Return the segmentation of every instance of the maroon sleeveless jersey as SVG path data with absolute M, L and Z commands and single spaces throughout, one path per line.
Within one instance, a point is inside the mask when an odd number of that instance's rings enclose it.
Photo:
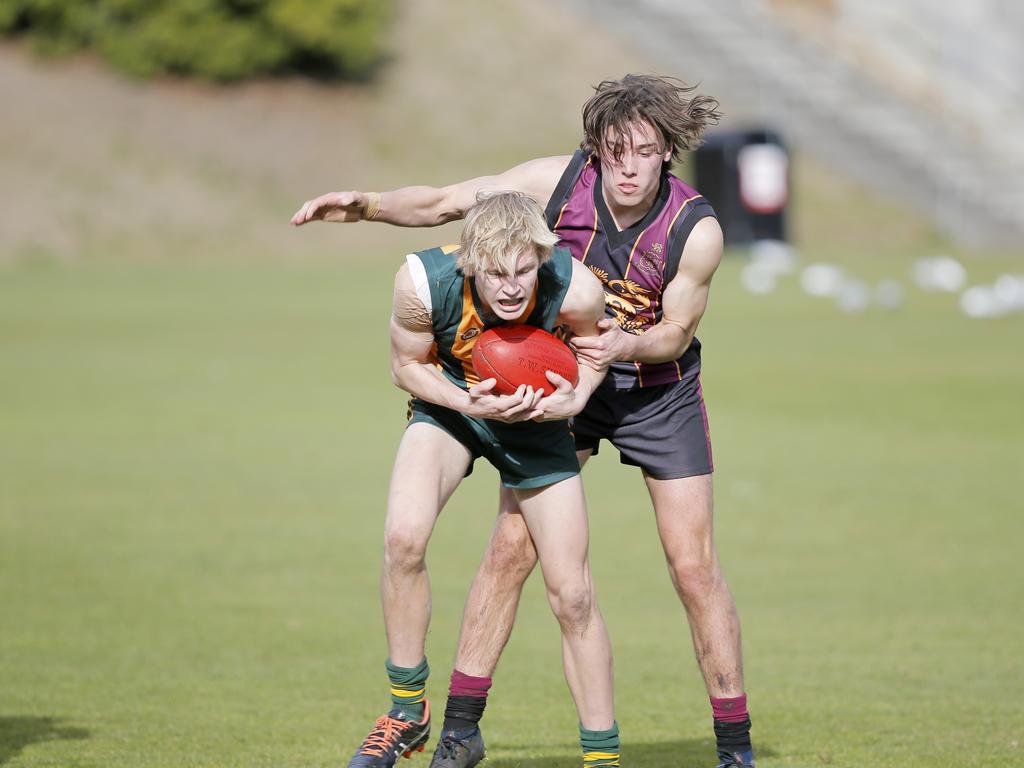
M 546 214 L 548 224 L 575 258 L 590 268 L 603 284 L 606 303 L 606 315 L 615 319 L 625 332 L 641 335 L 659 322 L 662 316 L 661 300 L 664 289 L 675 276 L 686 240 L 698 220 L 715 214 L 709 203 L 696 191 L 671 174 L 664 172 L 654 205 L 640 221 L 625 230 L 619 231 L 605 203 L 601 189 L 601 170 L 598 158 L 579 149 L 573 156 L 547 205 Z M 678 360 L 663 363 L 613 362 L 603 385 L 619 389 L 633 389 L 677 382 L 697 374 L 700 369 L 700 341 L 695 337 L 689 347 Z

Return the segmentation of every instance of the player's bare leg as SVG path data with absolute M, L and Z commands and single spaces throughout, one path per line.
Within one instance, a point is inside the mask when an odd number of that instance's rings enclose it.
M 564 673 L 577 708 L 584 768 L 603 766 L 618 766 L 620 747 L 618 726 L 614 718 L 612 656 L 608 633 L 598 606 L 588 563 L 589 531 L 581 478 L 577 475 L 559 483 L 532 491 L 515 491 L 522 513 L 532 536 L 544 578 L 549 602 L 561 627 Z
M 430 768 L 470 768 L 484 757 L 483 740 L 477 725 L 483 713 L 493 672 L 510 635 L 523 585 L 537 563 L 537 552 L 514 492 L 503 488 L 499 500 L 499 512 L 487 551 L 474 579 L 466 604 L 442 736 Z M 581 465 L 587 461 L 590 451 L 577 453 Z M 617 731 L 614 741 L 600 742 L 604 754 L 608 751 L 607 744 L 617 744 Z
M 493 671 L 510 635 L 523 586 L 537 562 L 536 551 L 514 493 L 503 486 L 500 490 L 499 512 L 485 556 L 474 578 L 464 611 L 455 666 L 452 674 L 441 735 L 429 768 L 472 768 L 485 757 L 484 739 L 478 725 L 485 709 Z
M 406 429 L 398 449 L 389 490 L 387 517 L 385 523 L 384 554 L 381 577 L 381 596 L 390 659 L 398 666 L 411 666 L 422 661 L 431 608 L 430 589 L 425 557 L 428 542 L 440 511 L 463 478 L 471 458 L 469 451 L 446 432 L 429 424 L 415 422 Z
M 464 474 L 471 458 L 467 449 L 441 429 L 425 423 L 414 423 L 407 428 L 400 443 L 392 474 L 385 527 L 384 557 L 381 575 L 381 597 L 387 636 L 389 657 L 386 665 L 391 684 L 392 709 L 378 720 L 349 763 L 349 768 L 391 768 L 400 755 L 422 750 L 430 731 L 430 711 L 425 696 L 425 684 L 429 672 L 424 653 L 425 639 L 430 617 L 430 590 L 425 561 L 426 548 L 438 515 Z
M 515 492 L 534 543 L 546 585 L 549 602 L 561 627 L 565 675 L 576 704 L 580 721 L 586 729 L 605 730 L 612 726 L 614 719 L 611 646 L 606 627 L 598 607 L 588 561 L 589 532 L 581 479 L 578 475 L 542 489 Z
M 491 677 L 510 636 L 523 586 L 538 561 L 536 549 L 514 493 L 503 486 L 500 490 L 498 515 L 487 550 L 475 576 L 464 610 L 458 648 L 454 667 L 469 676 Z M 582 468 L 590 455 L 591 451 L 581 451 L 576 454 Z
M 743 692 L 740 625 L 732 596 L 721 571 L 713 540 L 713 510 L 711 474 L 672 480 L 645 478 L 653 501 L 657 524 L 673 584 L 686 609 L 698 663 L 710 695 L 715 697 L 736 696 Z
M 478 677 L 491 677 L 510 635 L 524 584 L 536 565 L 538 556 L 514 494 L 509 488 L 501 487 L 498 516 L 483 560 L 474 578 L 464 610 L 455 664 L 455 668 L 468 675 Z
M 673 584 L 686 610 L 696 656 L 712 703 L 722 765 L 750 765 L 753 758 L 749 743 L 749 721 L 744 690 L 740 622 L 733 598 L 721 570 L 713 538 L 713 502 L 712 475 L 707 475 L 667 480 L 660 480 L 644 475 L 653 502 L 657 524 Z

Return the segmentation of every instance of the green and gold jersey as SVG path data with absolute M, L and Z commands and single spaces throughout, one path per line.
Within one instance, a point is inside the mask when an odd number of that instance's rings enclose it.
M 456 266 L 457 246 L 449 246 L 429 249 L 408 255 L 407 259 L 417 294 L 431 314 L 435 341 L 433 359 L 450 381 L 465 389 L 480 381 L 471 361 L 472 349 L 481 332 L 506 322 L 485 314 L 472 279 L 465 276 Z M 553 330 L 572 277 L 572 258 L 568 249 L 556 246 L 551 256 L 539 269 L 537 285 L 521 321 L 548 331 Z

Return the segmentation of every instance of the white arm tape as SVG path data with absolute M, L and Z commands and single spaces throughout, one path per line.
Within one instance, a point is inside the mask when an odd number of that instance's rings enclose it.
M 415 254 L 408 254 L 406 258 L 409 266 L 409 271 L 417 295 L 428 312 L 432 312 L 432 304 L 427 275 L 423 264 L 420 258 Z

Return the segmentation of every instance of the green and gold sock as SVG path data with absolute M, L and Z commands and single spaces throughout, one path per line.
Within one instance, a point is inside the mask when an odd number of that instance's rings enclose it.
M 583 762 L 584 768 L 618 768 L 620 761 L 620 742 L 618 725 L 616 721 L 609 730 L 595 731 L 585 729 L 581 724 L 579 728 L 581 745 L 583 753 Z
M 425 703 L 425 684 L 429 675 L 429 667 L 425 657 L 420 664 L 412 668 L 397 667 L 391 663 L 390 658 L 386 662 L 386 668 L 391 685 L 391 697 L 394 709 L 398 709 L 417 722 L 423 718 Z

